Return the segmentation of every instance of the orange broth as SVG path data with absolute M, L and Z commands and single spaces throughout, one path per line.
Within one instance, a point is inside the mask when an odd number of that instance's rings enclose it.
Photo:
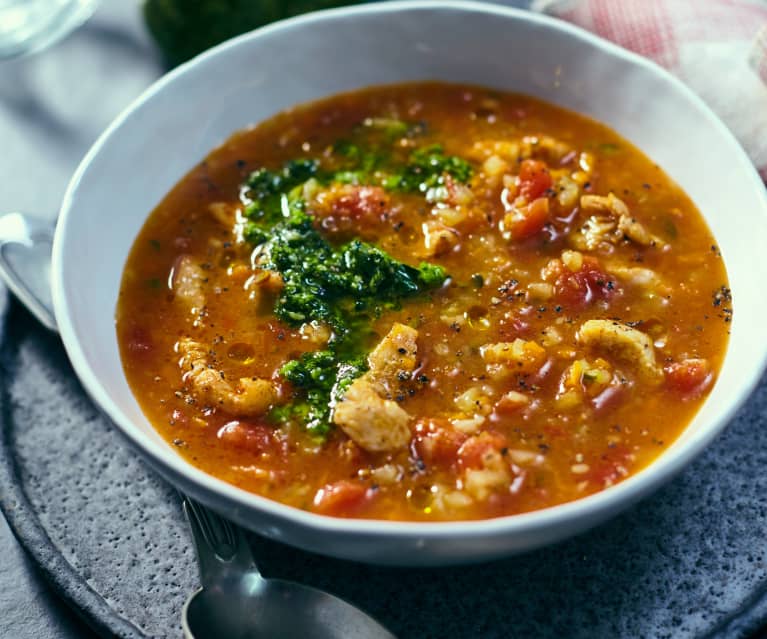
M 133 247 L 125 267 L 117 310 L 117 331 L 127 379 L 148 419 L 185 459 L 206 472 L 245 489 L 298 508 L 336 516 L 425 521 L 479 519 L 525 512 L 574 500 L 606 488 L 647 466 L 679 436 L 705 399 L 725 356 L 731 308 L 726 272 L 713 237 L 695 206 L 661 169 L 628 142 L 600 123 L 530 97 L 468 86 L 422 83 L 364 89 L 300 106 L 235 134 L 192 169 L 150 214 Z M 331 418 L 320 433 L 274 410 L 305 398 L 305 391 L 280 371 L 303 353 L 327 349 L 335 338 L 328 322 L 287 322 L 274 315 L 284 284 L 278 270 L 242 235 L 251 191 L 241 185 L 260 167 L 275 171 L 295 158 L 314 158 L 324 177 L 298 189 L 319 235 L 334 248 L 356 237 L 383 250 L 395 260 L 416 267 L 423 262 L 444 268 L 445 282 L 363 314 L 365 329 L 355 343 L 368 369 L 332 400 Z M 338 140 L 376 141 L 405 164 L 415 151 L 434 145 L 472 170 L 469 178 L 449 168 L 433 177 L 433 187 L 413 190 L 392 187 L 392 166 L 353 176 L 337 173 L 358 157 Z

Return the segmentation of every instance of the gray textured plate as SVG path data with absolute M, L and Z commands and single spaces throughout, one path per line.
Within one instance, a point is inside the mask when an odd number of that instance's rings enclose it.
M 767 406 L 766 380 L 726 433 L 690 468 L 667 487 L 615 520 L 575 539 L 526 555 L 483 565 L 443 569 L 397 569 L 366 566 L 316 556 L 255 537 L 251 540 L 265 574 L 297 580 L 329 590 L 367 609 L 401 637 L 504 637 L 633 638 L 744 637 L 767 618 L 767 601 L 763 595 L 767 578 L 767 433 L 761 416 Z M 179 612 L 186 595 L 198 584 L 188 533 L 174 490 L 151 473 L 85 397 L 55 336 L 38 327 L 24 311 L 13 305 L 4 325 L 0 355 L 0 504 L 19 539 L 57 589 L 101 635 L 126 637 L 180 637 Z

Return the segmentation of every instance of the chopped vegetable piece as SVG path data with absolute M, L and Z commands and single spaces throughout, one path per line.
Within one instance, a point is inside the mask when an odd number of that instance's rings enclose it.
M 505 216 L 504 221 L 504 227 L 509 233 L 511 239 L 516 240 L 526 239 L 542 230 L 549 218 L 549 201 L 545 198 L 539 198 L 520 208 L 516 208 Z
M 532 201 L 544 195 L 552 186 L 552 179 L 546 164 L 541 161 L 528 159 L 523 161 L 520 166 L 519 179 L 519 194 L 528 201 Z

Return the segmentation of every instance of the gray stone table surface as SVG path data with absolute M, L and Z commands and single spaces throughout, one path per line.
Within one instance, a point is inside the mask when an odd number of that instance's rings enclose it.
M 141 23 L 137 0 L 111 0 L 104 2 L 86 26 L 50 50 L 31 58 L 0 63 L 0 211 L 23 210 L 54 218 L 69 177 L 88 147 L 116 114 L 163 72 Z M 751 558 L 736 555 L 742 535 L 756 539 L 767 517 L 764 498 L 757 503 L 739 501 L 736 496 L 747 489 L 736 486 L 720 488 L 697 478 L 720 463 L 722 473 L 733 473 L 733 467 L 760 468 L 767 462 L 767 449 L 735 450 L 731 459 L 721 452 L 723 447 L 748 441 L 748 429 L 763 428 L 761 416 L 767 403 L 764 381 L 759 394 L 712 451 L 667 489 L 595 536 L 608 541 L 613 531 L 637 531 L 636 549 L 652 540 L 668 545 L 671 566 L 687 543 L 700 556 L 701 570 L 721 571 L 723 567 L 706 564 L 712 559 L 705 544 L 732 543 L 733 553 L 719 557 L 730 569 L 742 572 L 742 578 L 731 582 L 711 583 L 709 597 L 724 600 L 733 595 L 727 588 L 754 588 L 747 571 L 753 566 L 755 573 L 764 573 L 762 545 Z M 12 537 L 4 519 L 0 516 L 0 639 L 49 639 L 93 636 L 52 592 Z M 734 523 L 726 531 L 734 537 L 705 539 L 706 530 L 671 519 L 659 504 L 692 498 L 703 489 L 701 517 L 712 515 L 706 508 L 722 502 L 722 494 L 729 499 L 726 508 L 716 515 Z M 610 593 L 626 607 L 630 598 L 668 597 L 668 609 L 661 614 L 686 616 L 673 602 L 684 601 L 684 588 L 694 588 L 696 575 L 684 574 L 677 592 L 653 593 Z M 556 582 L 570 579 L 566 566 L 589 559 L 585 556 L 560 563 L 566 573 L 556 574 L 550 566 L 541 569 L 556 591 Z M 490 586 L 504 583 L 491 568 L 477 567 L 468 571 L 476 584 L 486 577 Z M 522 559 L 508 566 L 541 583 L 532 560 Z M 578 541 L 545 554 L 555 559 L 572 550 L 594 549 L 587 541 Z M 753 482 L 767 495 L 767 476 L 742 476 L 742 483 Z M 0 289 L 0 318 L 6 314 L 7 296 Z M 665 532 L 654 535 L 646 524 L 647 517 Z M 375 570 L 359 567 L 360 573 L 375 582 Z M 572 584 L 584 590 L 581 600 L 592 595 L 588 584 Z M 12 316 L 16 322 L 32 321 L 18 310 Z M 416 578 L 402 573 L 403 582 L 412 588 Z M 414 588 L 415 606 L 425 605 Z M 358 569 L 340 567 L 351 575 Z M 652 584 L 652 575 L 639 575 Z M 288 577 L 300 579 L 299 570 Z M 561 605 L 563 600 L 554 600 L 551 605 Z M 764 434 L 755 443 L 766 442 Z M 638 568 L 642 566 L 641 557 L 636 558 Z M 280 558 L 286 551 L 275 551 Z

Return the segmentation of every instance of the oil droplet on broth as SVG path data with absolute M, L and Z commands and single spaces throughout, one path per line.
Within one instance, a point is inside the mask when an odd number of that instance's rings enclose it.
M 247 343 L 239 342 L 230 346 L 227 352 L 227 356 L 231 359 L 241 364 L 245 364 L 246 365 L 252 363 L 255 359 L 255 351 L 252 345 Z

